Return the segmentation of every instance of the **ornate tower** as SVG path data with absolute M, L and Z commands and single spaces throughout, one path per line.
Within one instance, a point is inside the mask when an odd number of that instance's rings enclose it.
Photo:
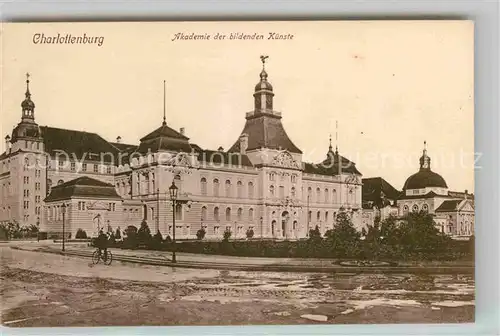
M 262 63 L 262 69 L 260 73 L 260 80 L 255 86 L 253 97 L 254 97 L 254 107 L 253 111 L 247 112 L 245 125 L 240 137 L 228 151 L 244 153 L 248 155 L 253 164 L 266 164 L 265 158 L 272 160 L 278 152 L 286 151 L 292 154 L 300 166 L 302 152 L 289 138 L 281 122 L 282 117 L 280 112 L 273 110 L 273 98 L 274 96 L 273 87 L 268 80 L 268 74 L 265 67 L 268 56 L 259 56 Z M 245 148 L 241 148 L 243 143 Z M 245 141 L 241 141 L 242 137 Z
M 12 147 L 12 152 L 16 151 L 20 149 L 25 150 L 43 151 L 43 145 L 41 133 L 39 126 L 35 121 L 35 117 L 34 113 L 35 109 L 35 105 L 31 98 L 30 88 L 29 87 L 30 81 L 29 79 L 30 75 L 26 73 L 26 87 L 25 98 L 21 104 L 22 115 L 21 116 L 21 121 L 13 130 L 11 139 Z

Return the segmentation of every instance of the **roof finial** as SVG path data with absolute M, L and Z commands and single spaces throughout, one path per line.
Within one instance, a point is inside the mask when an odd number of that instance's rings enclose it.
M 332 136 L 330 132 L 329 139 L 329 152 L 333 151 L 332 150 Z
M 163 109 L 163 121 L 162 125 L 165 126 L 166 126 L 166 81 L 164 80 L 163 86 L 164 90 Z
M 26 74 L 26 85 L 27 87 L 26 92 L 25 94 L 27 98 L 30 97 L 29 84 L 30 83 L 29 79 L 30 75 L 28 71 Z
M 261 55 L 260 58 L 263 65 L 263 70 L 265 67 L 266 58 L 267 59 L 270 57 L 267 55 Z

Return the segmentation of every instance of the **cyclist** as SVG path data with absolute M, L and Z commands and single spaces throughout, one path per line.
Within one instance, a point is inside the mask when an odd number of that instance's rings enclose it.
M 108 238 L 106 234 L 105 235 L 102 229 L 99 232 L 97 239 L 97 247 L 99 250 L 99 258 L 103 257 L 102 258 L 105 262 L 107 258 L 107 248 Z M 104 254 L 101 253 L 104 252 Z

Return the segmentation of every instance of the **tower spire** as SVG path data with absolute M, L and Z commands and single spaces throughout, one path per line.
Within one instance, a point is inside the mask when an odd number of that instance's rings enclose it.
M 332 136 L 330 132 L 329 139 L 329 152 L 332 152 Z
M 427 154 L 427 144 L 425 140 L 424 143 L 423 153 L 420 159 L 420 169 L 425 169 L 430 170 L 430 158 Z
M 164 79 L 163 84 L 163 91 L 164 95 L 163 100 L 163 121 L 162 125 L 165 126 L 166 126 L 166 82 Z
M 26 73 L 26 92 L 25 94 L 26 98 L 30 98 L 31 96 L 29 89 L 29 83 L 30 83 L 29 79 L 30 75 L 29 73 L 30 72 Z

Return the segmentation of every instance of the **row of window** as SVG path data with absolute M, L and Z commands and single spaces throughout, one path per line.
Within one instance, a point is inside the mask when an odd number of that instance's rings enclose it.
M 272 181 L 276 181 L 276 175 L 278 175 L 274 172 L 270 172 L 269 175 L 269 180 Z M 296 183 L 297 181 L 297 175 L 295 174 L 293 174 L 289 177 L 291 177 L 291 181 L 292 183 Z M 285 174 L 279 174 L 281 178 L 279 179 L 282 181 L 286 180 L 285 179 Z
M 330 213 L 327 211 L 324 212 L 323 216 L 321 215 L 321 211 L 317 211 L 315 217 L 317 222 L 324 221 L 326 224 L 331 218 L 333 222 L 334 220 L 335 222 L 337 213 L 335 212 L 333 212 L 333 216 L 334 217 L 330 218 Z M 311 222 L 312 220 L 313 215 L 313 211 L 309 211 L 308 214 L 308 222 Z
M 233 210 L 229 207 L 228 206 L 225 210 L 225 220 L 229 222 L 233 220 L 232 211 Z M 220 208 L 216 205 L 213 210 L 213 220 L 218 221 L 220 221 Z M 208 210 L 206 206 L 203 206 L 201 210 L 201 220 L 204 221 L 208 219 Z M 235 220 L 240 221 L 244 220 L 243 208 L 238 208 L 236 214 Z M 247 219 L 250 223 L 254 221 L 254 210 L 255 209 L 252 208 L 248 209 L 248 214 Z
M 212 189 L 212 195 L 217 197 L 220 196 L 220 184 L 219 179 L 215 178 L 212 182 L 213 191 Z M 225 188 L 224 187 L 225 192 L 224 197 L 232 197 L 233 190 L 231 180 L 227 179 L 224 184 Z M 243 192 L 244 194 L 243 185 L 243 181 L 237 181 L 236 186 L 236 196 L 239 198 L 243 198 Z M 208 194 L 207 189 L 207 179 L 204 177 L 202 177 L 200 183 L 201 181 L 201 195 L 205 196 Z M 250 181 L 247 185 L 247 198 L 254 198 L 254 184 Z
M 415 212 L 419 212 L 419 210 L 426 211 L 427 213 L 428 209 L 429 211 L 428 204 L 423 203 L 421 210 L 417 204 L 414 204 L 412 207 L 412 211 Z M 403 211 L 406 215 L 409 211 L 409 207 L 408 205 L 404 205 L 403 207 Z
M 58 160 L 58 169 L 61 170 L 67 165 L 66 161 L 62 160 Z M 112 169 L 111 165 L 105 165 L 105 170 L 103 169 L 101 170 L 106 172 L 106 174 L 110 174 L 112 173 Z M 83 172 L 87 172 L 88 170 L 88 164 L 86 163 L 82 163 L 81 170 Z M 98 174 L 100 165 L 96 164 L 93 164 L 93 172 Z M 76 163 L 74 162 L 70 162 L 70 170 L 72 171 L 76 171 Z

